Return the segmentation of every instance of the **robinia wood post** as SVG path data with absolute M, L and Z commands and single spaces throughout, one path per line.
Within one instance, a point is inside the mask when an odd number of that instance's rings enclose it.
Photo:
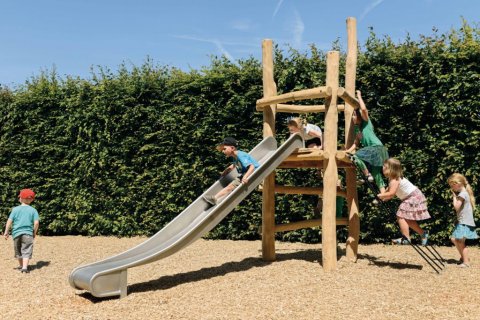
M 346 168 L 346 181 L 347 203 L 349 218 L 348 237 L 346 243 L 346 255 L 348 260 L 356 261 L 357 259 L 360 230 L 359 210 L 357 189 L 356 182 L 356 172 L 355 168 Z M 351 95 L 355 96 L 355 88 L 357 61 L 357 44 L 356 19 L 350 16 L 347 20 L 347 54 L 346 63 L 345 86 L 346 91 Z M 352 122 L 352 115 L 354 111 L 353 106 L 345 102 L 345 108 L 344 112 L 345 120 L 345 145 L 346 149 L 352 146 L 354 139 L 354 126 Z
M 338 129 L 337 95 L 339 83 L 339 51 L 331 51 L 327 53 L 327 63 L 326 86 L 331 88 L 332 92 L 332 96 L 326 99 L 325 104 L 326 109 L 325 116 L 324 143 L 324 150 L 329 156 L 324 161 L 323 196 L 322 231 L 322 260 L 324 271 L 331 271 L 336 269 L 337 256 L 336 247 L 336 203 L 338 172 L 336 160 Z
M 262 258 L 266 261 L 273 261 L 276 259 L 275 252 L 275 170 L 270 175 L 266 177 L 263 183 L 262 208 Z M 272 40 L 266 38 L 262 43 L 263 86 L 263 93 L 265 98 L 277 95 L 277 90 L 273 75 L 273 57 Z M 263 110 L 263 137 L 275 136 L 275 111 L 276 105 L 266 105 Z

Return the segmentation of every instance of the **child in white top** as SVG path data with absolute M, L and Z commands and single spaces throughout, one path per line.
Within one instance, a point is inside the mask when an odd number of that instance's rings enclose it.
M 323 149 L 323 143 L 322 130 L 318 126 L 313 124 L 307 123 L 301 118 L 296 117 L 294 118 L 289 118 L 287 124 L 290 133 L 292 134 L 299 133 L 305 141 L 305 146 L 308 148 L 316 148 Z
M 428 234 L 419 226 L 417 221 L 430 218 L 427 207 L 427 202 L 425 197 L 421 191 L 408 180 L 403 177 L 403 170 L 400 161 L 394 158 L 389 158 L 384 163 L 382 169 L 385 176 L 389 181 L 386 191 L 377 195 L 383 201 L 389 200 L 396 196 L 402 201 L 396 213 L 397 219 L 402 235 L 410 242 L 410 235 L 409 230 L 410 228 L 417 232 L 422 238 L 422 245 L 426 245 L 428 240 Z M 396 244 L 402 244 L 402 238 L 391 240 Z
M 472 188 L 463 174 L 455 173 L 448 178 L 448 183 L 451 189 L 452 193 L 453 206 L 457 215 L 457 223 L 451 236 L 451 240 L 460 254 L 460 267 L 469 267 L 469 258 L 465 240 L 468 239 L 477 239 L 478 236 L 475 230 L 475 224 L 473 215 L 473 211 L 475 208 L 475 200 Z

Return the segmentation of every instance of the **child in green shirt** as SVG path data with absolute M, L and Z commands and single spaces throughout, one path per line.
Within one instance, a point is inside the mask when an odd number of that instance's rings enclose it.
M 376 135 L 375 135 L 373 126 L 368 114 L 368 110 L 362 98 L 360 91 L 357 91 L 357 96 L 361 107 L 353 113 L 353 119 L 355 126 L 355 141 L 351 147 L 345 151 L 352 153 L 361 143 L 362 147 L 353 156 L 353 160 L 358 168 L 360 168 L 370 182 L 374 181 L 382 193 L 385 191 L 385 183 L 382 176 L 382 168 L 384 161 L 389 158 L 388 151 Z

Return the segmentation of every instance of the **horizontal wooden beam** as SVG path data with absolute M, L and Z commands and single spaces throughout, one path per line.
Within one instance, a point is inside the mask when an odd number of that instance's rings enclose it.
M 298 148 L 282 162 L 292 162 L 315 161 L 322 161 L 331 157 L 328 152 L 320 149 L 314 148 Z M 345 150 L 338 150 L 335 154 L 335 160 L 347 163 L 347 164 L 351 164 L 351 161 Z
M 307 160 L 299 162 L 300 161 L 284 161 L 276 168 L 280 169 L 299 168 L 315 168 L 319 169 L 323 168 L 323 161 Z
M 356 98 L 348 93 L 345 88 L 341 87 L 339 89 L 338 87 L 337 95 L 350 105 L 355 109 L 357 109 L 360 107 L 359 102 Z
M 325 151 L 320 149 L 312 148 L 298 148 L 280 164 L 277 168 L 281 169 L 292 168 L 323 168 L 323 160 L 328 159 L 330 155 Z M 335 156 L 338 168 L 353 168 L 354 166 L 351 162 L 349 158 L 344 150 L 337 150 Z
M 261 111 L 258 108 L 263 107 L 268 105 L 272 105 L 285 102 L 301 100 L 320 98 L 326 98 L 332 95 L 332 87 L 321 86 L 316 88 L 303 90 L 292 92 L 270 97 L 267 97 L 257 100 L 256 105 L 257 105 L 257 111 Z
M 306 160 L 301 162 L 295 161 L 285 161 L 280 164 L 277 168 L 280 169 L 303 168 L 315 168 L 319 169 L 323 168 L 323 161 L 310 161 Z M 345 162 L 337 161 L 337 167 L 340 168 L 354 168 L 354 165 L 350 163 Z
M 348 156 L 347 152 L 343 150 L 338 150 L 340 151 L 337 151 L 335 156 L 336 158 L 336 160 L 344 162 L 351 163 L 350 157 Z
M 322 161 L 329 158 L 329 154 L 323 150 L 322 149 L 314 148 L 300 148 L 295 150 L 292 154 L 285 159 L 285 161 L 298 161 L 309 160 Z
M 275 232 L 279 232 L 290 231 L 299 229 L 317 227 L 321 227 L 322 225 L 322 219 L 313 219 L 311 220 L 307 220 L 289 223 L 276 225 L 275 228 Z M 336 218 L 336 225 L 339 226 L 343 225 L 346 226 L 348 225 L 348 219 L 349 218 L 346 217 L 342 218 Z
M 276 112 L 285 113 L 297 113 L 301 114 L 306 113 L 324 113 L 326 108 L 325 105 L 303 105 L 281 104 L 277 104 L 276 107 Z M 338 104 L 337 108 L 339 112 L 343 112 L 345 110 L 345 106 L 342 104 Z M 256 111 L 263 111 L 264 107 L 265 106 L 260 106 L 262 107 L 257 107 Z
M 319 195 L 319 196 L 323 194 L 323 188 L 319 187 L 303 187 L 291 186 L 275 185 L 275 193 L 286 194 L 302 194 L 315 195 Z
M 300 194 L 315 195 L 319 195 L 319 196 L 323 195 L 323 188 L 321 187 L 307 187 L 289 186 L 275 185 L 275 191 L 276 193 L 285 194 Z M 342 190 L 341 188 L 337 188 L 337 195 L 339 196 L 346 197 L 346 191 Z

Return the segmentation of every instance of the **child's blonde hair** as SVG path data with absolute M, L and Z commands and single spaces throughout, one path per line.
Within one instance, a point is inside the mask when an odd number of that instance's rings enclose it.
M 390 179 L 404 178 L 403 177 L 403 168 L 400 161 L 398 159 L 394 158 L 390 158 L 386 160 L 385 160 L 384 164 L 386 168 L 386 172 L 385 175 Z
M 449 185 L 452 184 L 462 185 L 466 190 L 469 195 L 470 199 L 470 202 L 472 206 L 472 209 L 475 210 L 475 198 L 473 192 L 473 191 L 465 176 L 459 173 L 453 173 L 447 180 Z
M 295 127 L 301 130 L 305 125 L 305 120 L 299 117 L 292 117 L 287 120 L 287 126 L 290 126 Z

